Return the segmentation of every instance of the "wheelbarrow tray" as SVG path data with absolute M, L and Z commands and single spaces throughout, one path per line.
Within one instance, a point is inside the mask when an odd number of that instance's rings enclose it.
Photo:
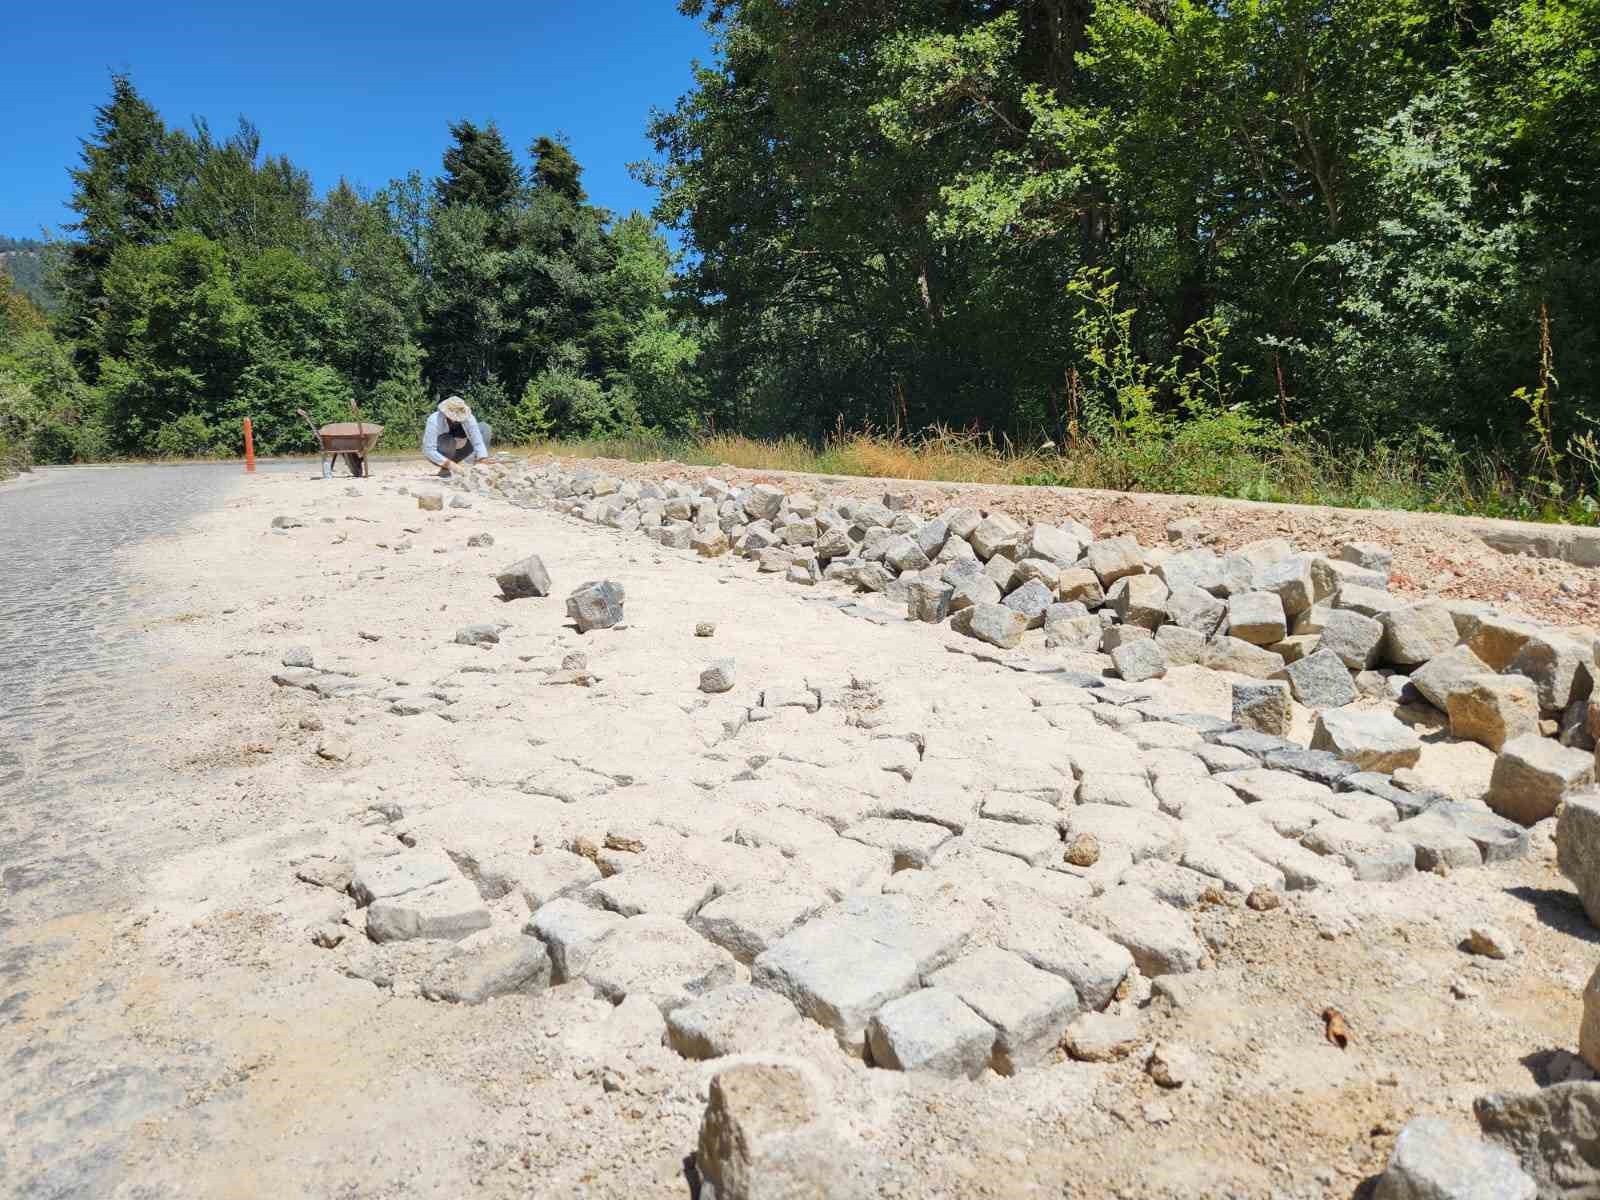
M 384 432 L 384 425 L 370 423 L 341 422 L 323 425 L 318 431 L 322 451 L 327 454 L 352 453 L 365 454 L 374 448 Z

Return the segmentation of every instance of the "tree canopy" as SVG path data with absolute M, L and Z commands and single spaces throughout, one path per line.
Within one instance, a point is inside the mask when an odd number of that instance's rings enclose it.
M 122 454 L 202 454 L 239 449 L 241 417 L 251 415 L 262 452 L 308 449 L 301 407 L 319 421 L 341 419 L 353 398 L 401 444 L 412 443 L 438 397 L 460 391 L 507 437 L 631 430 L 643 419 L 683 428 L 697 393 L 683 378 L 699 353 L 689 325 L 671 311 L 672 257 L 654 223 L 637 214 L 621 222 L 587 202 L 578 161 L 560 138 L 540 136 L 520 164 L 493 122 L 455 121 L 435 179 L 412 174 L 369 195 L 343 179 L 318 196 L 306 172 L 285 157 L 263 155 L 261 134 L 246 120 L 224 137 L 199 120 L 189 130 L 170 128 L 125 75 L 117 75 L 73 170 L 71 239 L 61 242 L 60 309 L 51 320 L 35 304 L 10 299 L 0 334 L 1 436 L 24 441 L 45 461 Z M 35 248 L 6 242 L 4 264 Z
M 48 457 L 231 450 L 247 412 L 266 451 L 305 446 L 295 407 L 332 419 L 354 398 L 405 443 L 440 395 L 461 392 L 508 438 L 718 429 L 819 440 L 840 427 L 914 432 L 944 426 L 1059 447 L 1140 439 L 1149 460 L 1202 461 L 1220 444 L 1256 451 L 1289 432 L 1325 444 L 1483 449 L 1555 482 L 1566 446 L 1600 472 L 1600 214 L 1600 0 L 1229 0 L 681 0 L 715 35 L 715 53 L 677 103 L 649 117 L 657 155 L 634 169 L 659 192 L 653 214 L 618 218 L 590 202 L 580 161 L 558 136 L 539 136 L 519 155 L 492 121 L 456 120 L 439 164 L 369 192 L 341 179 L 323 195 L 246 120 L 230 133 L 170 127 L 124 75 L 114 76 L 74 168 L 71 236 L 33 256 L 0 250 L 37 303 L 8 300 L 0 356 L 7 420 Z

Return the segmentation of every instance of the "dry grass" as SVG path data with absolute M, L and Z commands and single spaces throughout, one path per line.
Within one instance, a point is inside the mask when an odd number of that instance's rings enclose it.
M 985 436 L 939 429 L 916 438 L 865 432 L 842 432 L 829 437 L 820 448 L 792 436 L 769 442 L 738 435 L 721 434 L 690 440 L 627 438 L 548 442 L 531 448 L 534 452 L 581 458 L 618 458 L 631 461 L 666 459 L 697 465 L 914 480 L 1003 484 L 1023 483 L 1059 468 L 1060 456 L 1018 451 L 1008 443 L 996 443 Z

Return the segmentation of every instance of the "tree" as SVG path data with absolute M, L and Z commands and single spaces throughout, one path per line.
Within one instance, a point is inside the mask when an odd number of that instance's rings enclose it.
M 169 233 L 177 183 L 171 151 L 171 136 L 156 111 L 142 98 L 126 75 L 113 75 L 111 100 L 96 109 L 95 137 L 81 141 L 81 165 L 69 171 L 75 188 L 69 205 L 79 218 L 67 227 L 79 236 L 70 246 L 65 272 L 65 328 L 84 345 L 84 360 L 93 372 L 97 331 L 104 317 L 107 298 L 104 277 L 118 249 L 153 245 Z
M 454 142 L 443 154 L 443 175 L 434 183 L 437 202 L 446 207 L 473 205 L 498 216 L 515 204 L 522 182 L 521 172 L 497 127 L 491 122 L 482 129 L 468 120 L 450 123 L 449 129 Z
M 100 390 L 106 401 L 113 447 L 131 454 L 158 451 L 192 453 L 211 448 L 223 435 L 219 420 L 231 410 L 250 362 L 252 314 L 235 287 L 222 246 L 197 234 L 182 232 L 163 244 L 152 246 L 125 245 L 116 251 L 104 276 L 107 308 L 100 366 Z M 185 433 L 182 442 L 170 441 L 173 429 Z

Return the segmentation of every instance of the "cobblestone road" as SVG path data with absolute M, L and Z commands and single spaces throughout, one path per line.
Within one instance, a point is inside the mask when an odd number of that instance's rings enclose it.
M 139 737 L 144 699 L 135 644 L 143 589 L 116 569 L 115 552 L 148 537 L 175 532 L 187 517 L 221 501 L 240 476 L 236 464 L 40 470 L 39 478 L 0 488 L 0 669 L 4 699 L 0 709 L 0 862 L 0 930 L 23 914 L 42 918 L 96 903 L 113 884 L 85 813 L 61 803 L 69 780 L 80 796 L 125 788 L 141 767 Z

